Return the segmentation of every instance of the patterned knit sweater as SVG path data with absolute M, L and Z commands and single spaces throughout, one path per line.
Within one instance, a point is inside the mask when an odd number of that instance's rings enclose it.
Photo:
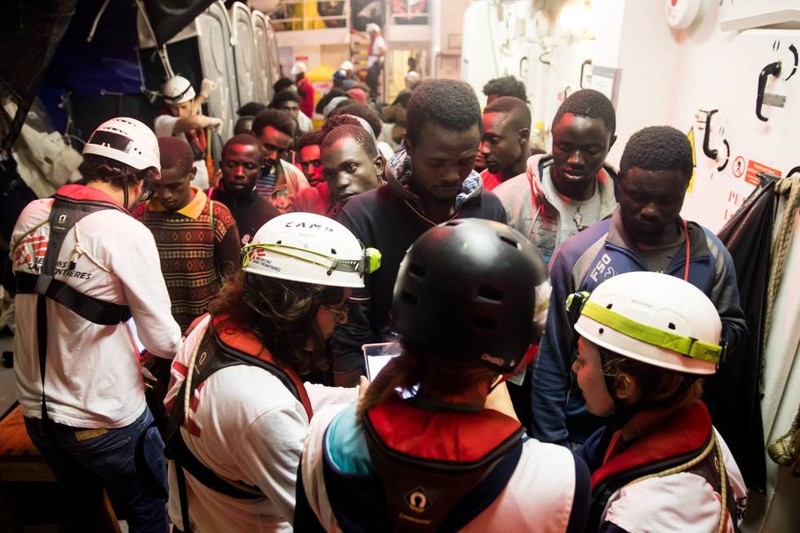
M 185 207 L 176 211 L 166 211 L 156 198 L 138 206 L 132 214 L 153 232 L 159 253 L 162 273 L 171 299 L 173 316 L 184 331 L 196 317 L 204 313 L 209 303 L 221 287 L 223 275 L 239 267 L 240 246 L 237 226 L 228 208 L 222 203 L 215 201 L 209 202 L 204 192 L 193 187 L 194 197 Z

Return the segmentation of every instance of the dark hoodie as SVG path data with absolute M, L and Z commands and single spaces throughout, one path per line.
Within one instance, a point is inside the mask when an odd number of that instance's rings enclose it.
M 387 183 L 380 187 L 351 198 L 335 218 L 351 230 L 364 246 L 376 248 L 382 253 L 381 269 L 367 277 L 365 293 L 355 293 L 354 297 L 369 301 L 351 306 L 349 322 L 337 328 L 333 343 L 335 371 L 351 370 L 363 362 L 360 351 L 362 344 L 380 341 L 385 338 L 391 309 L 393 289 L 400 263 L 410 245 L 421 235 L 435 224 L 426 217 L 422 201 L 409 187 L 412 178 L 410 157 L 402 150 L 391 160 L 385 175 Z M 452 218 L 482 218 L 506 223 L 506 213 L 498 198 L 492 193 L 483 191 L 479 175 L 473 170 L 463 183 L 461 192 L 454 198 L 455 212 Z

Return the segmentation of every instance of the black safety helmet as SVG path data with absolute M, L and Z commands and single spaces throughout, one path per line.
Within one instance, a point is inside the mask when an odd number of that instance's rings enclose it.
M 463 219 L 446 222 L 427 231 L 408 250 L 400 267 L 394 290 L 391 328 L 405 339 L 423 346 L 431 356 L 452 359 L 474 359 L 501 373 L 510 372 L 517 367 L 531 343 L 539 340 L 534 328 L 535 288 L 546 279 L 546 269 L 537 249 L 519 232 L 501 223 L 479 219 Z

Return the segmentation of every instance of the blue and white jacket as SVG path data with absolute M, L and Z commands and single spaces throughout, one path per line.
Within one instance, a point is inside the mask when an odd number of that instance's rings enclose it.
M 631 243 L 617 209 L 611 217 L 599 222 L 564 242 L 555 252 L 549 265 L 552 290 L 546 329 L 534 367 L 532 392 L 533 432 L 536 438 L 546 442 L 581 443 L 601 425 L 600 419 L 586 412 L 582 394 L 570 369 L 576 348 L 577 338 L 567 314 L 566 299 L 569 294 L 579 291 L 592 291 L 606 279 L 622 273 L 647 270 L 647 262 Z M 747 332 L 745 317 L 739 302 L 739 293 L 733 261 L 727 249 L 711 231 L 693 222 L 688 222 L 688 238 L 690 249 L 688 281 L 703 291 L 716 306 L 723 324 L 723 338 L 730 348 L 743 340 Z M 683 278 L 686 261 L 685 244 L 676 254 L 664 273 Z

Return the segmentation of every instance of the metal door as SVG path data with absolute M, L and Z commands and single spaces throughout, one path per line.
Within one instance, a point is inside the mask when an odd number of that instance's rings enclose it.
M 230 28 L 227 13 L 221 0 L 210 5 L 208 9 L 197 18 L 195 22 L 198 34 L 198 48 L 204 76 L 212 80 L 217 84 L 217 88 L 209 95 L 208 104 L 209 114 L 222 119 L 223 123 L 220 134 L 224 140 L 232 135 L 234 123 L 236 116 L 235 112 L 239 107 L 233 52 L 230 45 L 231 39 Z
M 254 100 L 254 72 L 256 68 L 255 45 L 250 12 L 250 8 L 242 3 L 234 3 L 229 12 L 231 22 L 233 50 L 238 94 L 240 105 L 243 105 Z
M 268 37 L 269 23 L 264 14 L 257 10 L 253 10 L 251 18 L 254 40 L 255 63 L 253 71 L 253 76 L 254 82 L 253 87 L 254 97 L 255 101 L 266 104 L 272 99 L 272 84 L 269 73 L 270 69 L 268 53 L 269 49 Z

